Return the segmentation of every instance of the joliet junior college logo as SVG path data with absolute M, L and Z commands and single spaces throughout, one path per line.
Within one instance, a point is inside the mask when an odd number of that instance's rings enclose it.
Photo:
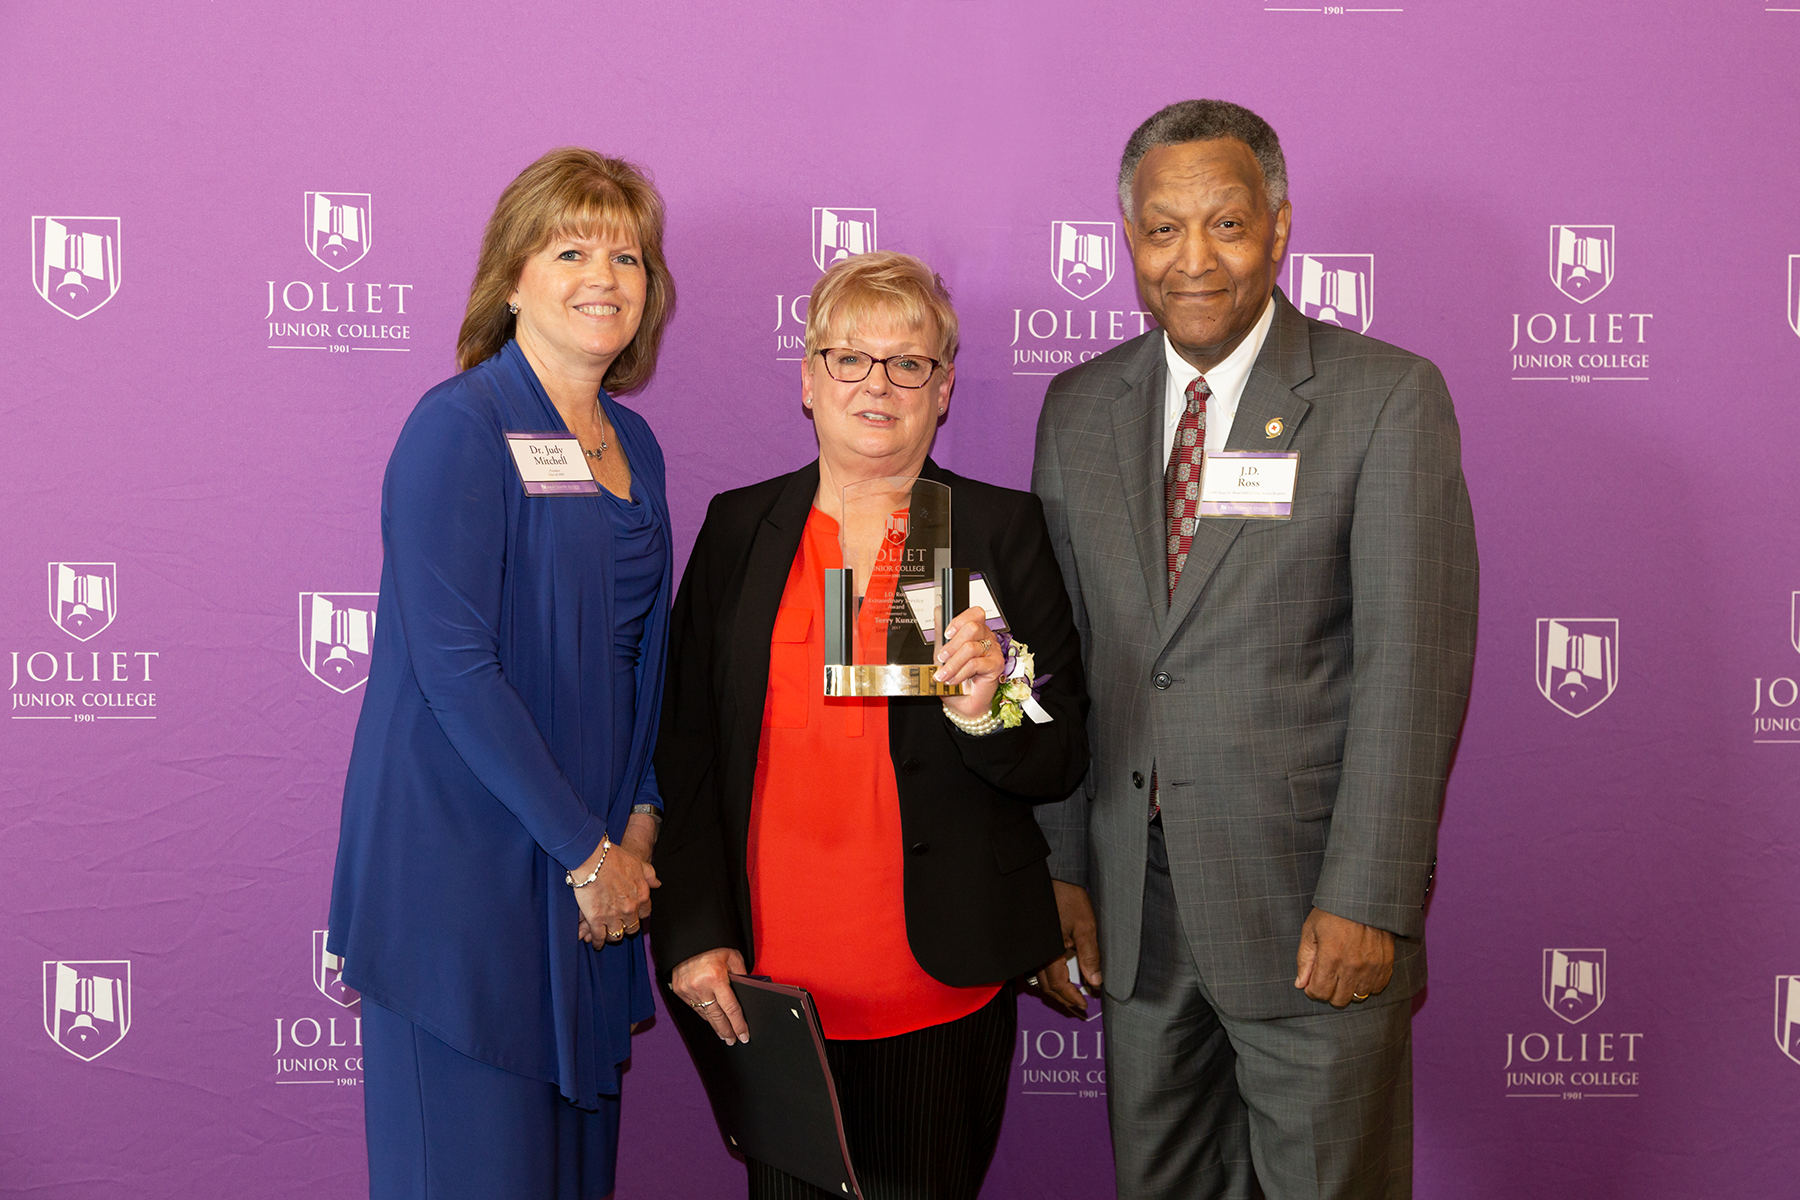
M 1546 1005 L 1556 1014 L 1572 1024 L 1580 1022 L 1598 1010 L 1604 1002 L 1606 990 L 1606 951 L 1602 949 L 1544 949 L 1543 954 L 1543 998 Z
M 1537 623 L 1536 683 L 1542 695 L 1560 710 L 1577 719 L 1594 710 L 1614 693 L 1618 675 L 1618 619 L 1540 618 Z
M 1800 1064 L 1800 975 L 1778 975 L 1775 981 L 1775 1021 L 1774 1028 L 1775 1040 L 1782 1053 L 1795 1062 Z
M 875 251 L 877 247 L 877 211 L 873 208 L 829 208 L 815 207 L 813 211 L 812 240 L 814 262 L 821 271 L 828 269 L 833 263 L 850 256 Z
M 375 626 L 377 593 L 334 593 L 304 592 L 299 594 L 300 653 L 307 670 L 322 683 L 338 692 L 346 694 L 367 681 Z
M 1613 280 L 1614 264 L 1615 227 L 1610 225 L 1552 225 L 1550 229 L 1550 276 L 1557 289 L 1576 303 L 1585 304 L 1602 293 Z
M 359 1002 L 361 996 L 342 981 L 343 959 L 327 950 L 328 930 L 315 930 L 312 934 L 312 948 L 313 979 L 316 987 L 324 996 L 343 1007 L 351 1007 Z
M 1054 221 L 1052 225 L 1052 274 L 1058 285 L 1078 300 L 1088 300 L 1112 281 L 1115 265 L 1116 225 L 1112 222 L 1088 222 Z
M 112 217 L 33 216 L 33 278 L 35 290 L 47 303 L 78 321 L 103 306 L 120 290 L 120 218 Z
M 306 247 L 315 259 L 335 271 L 342 272 L 362 259 L 371 247 L 371 218 L 372 196 L 366 193 L 308 192 L 304 194 Z
M 48 567 L 48 599 L 50 616 L 59 629 L 80 641 L 87 641 L 108 627 L 117 615 L 116 563 L 49 562 Z
M 1298 254 L 1291 257 L 1289 292 L 1304 315 L 1357 332 L 1368 332 L 1373 316 L 1373 254 Z
M 91 1061 L 115 1046 L 127 1035 L 130 1025 L 131 985 L 129 961 L 44 961 L 44 1027 L 52 1040 L 82 1061 Z

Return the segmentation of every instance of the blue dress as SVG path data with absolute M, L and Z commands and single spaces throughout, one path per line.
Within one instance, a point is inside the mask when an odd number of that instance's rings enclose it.
M 344 980 L 372 1003 L 470 1060 L 550 1086 L 571 1105 L 597 1112 L 616 1105 L 619 1065 L 630 1055 L 630 1026 L 652 1014 L 651 989 L 641 935 L 595 950 L 576 938 L 579 912 L 563 875 L 590 857 L 604 831 L 621 838 L 634 803 L 661 804 L 650 759 L 660 709 L 671 585 L 670 538 L 661 451 L 643 418 L 599 393 L 633 473 L 633 496 L 525 496 L 502 434 L 566 428 L 515 342 L 499 355 L 429 391 L 404 424 L 383 482 L 384 561 L 371 670 L 348 770 L 327 945 L 345 959 Z

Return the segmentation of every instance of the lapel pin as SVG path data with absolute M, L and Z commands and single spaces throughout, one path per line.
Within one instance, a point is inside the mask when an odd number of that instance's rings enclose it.
M 1276 418 L 1269 420 L 1265 426 L 1265 434 L 1268 439 L 1275 439 L 1280 437 L 1284 429 L 1284 424 L 1281 419 Z

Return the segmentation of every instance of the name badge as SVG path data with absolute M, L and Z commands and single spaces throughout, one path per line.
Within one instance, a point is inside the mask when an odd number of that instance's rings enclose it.
M 1298 453 L 1210 451 L 1205 454 L 1200 494 L 1199 516 L 1291 520 L 1298 465 Z
M 504 435 L 525 491 L 528 495 L 597 495 L 600 490 L 586 464 L 578 438 L 566 432 L 505 431 Z

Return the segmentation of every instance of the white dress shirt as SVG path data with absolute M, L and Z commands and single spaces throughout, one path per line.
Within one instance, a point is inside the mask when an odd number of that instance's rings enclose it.
M 1272 295 L 1256 324 L 1240 344 L 1227 358 L 1204 375 L 1211 394 L 1206 403 L 1205 451 L 1219 452 L 1226 448 L 1236 410 L 1249 375 L 1272 325 L 1274 306 Z M 1172 451 L 1176 432 L 1187 402 L 1186 387 L 1201 373 L 1179 355 L 1165 333 L 1164 346 L 1168 369 L 1165 397 L 1165 419 L 1163 443 L 1165 471 Z

